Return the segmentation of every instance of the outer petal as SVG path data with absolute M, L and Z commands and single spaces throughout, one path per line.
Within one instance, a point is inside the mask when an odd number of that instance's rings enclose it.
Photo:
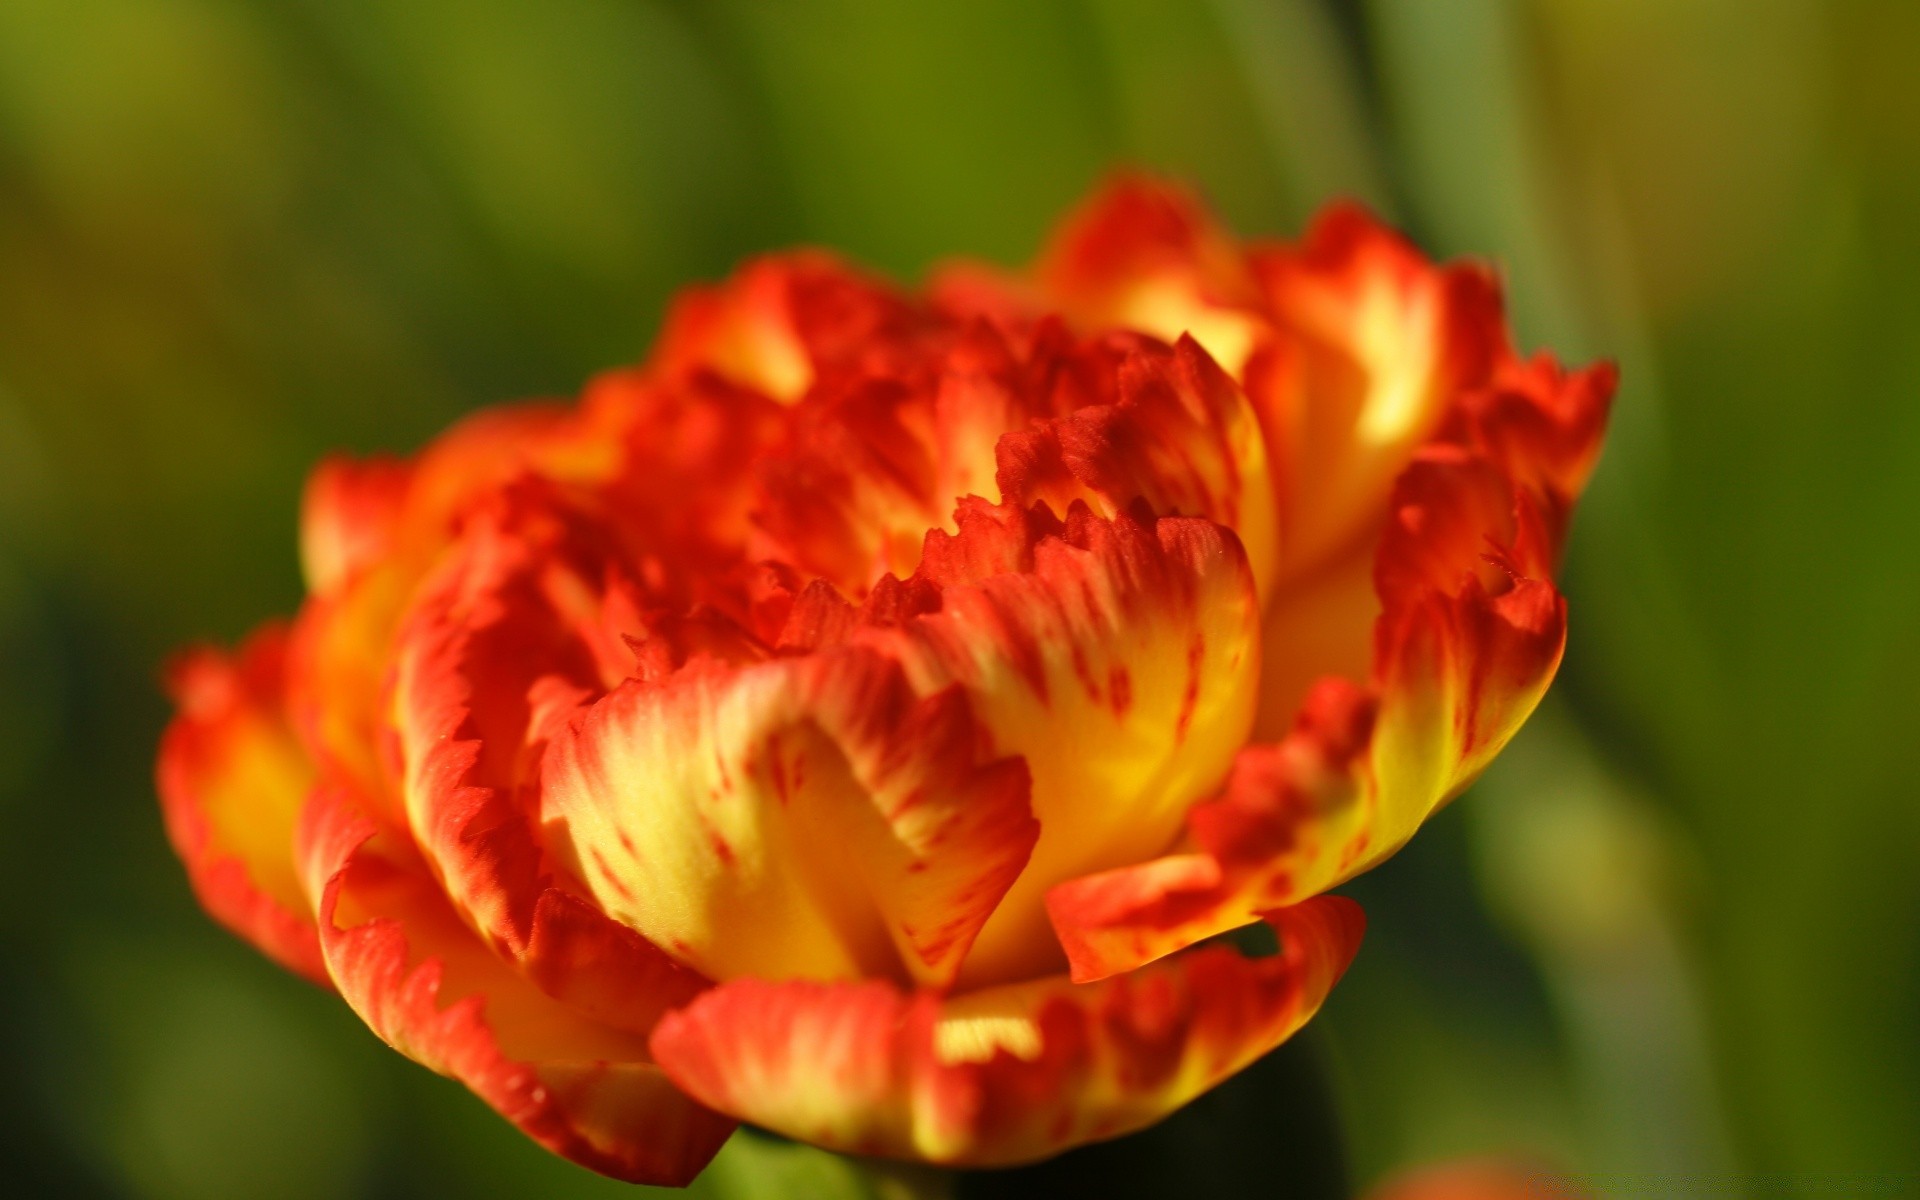
M 1352 958 L 1365 923 L 1357 906 L 1342 898 L 1322 897 L 1270 917 L 1281 937 L 1282 954 L 1252 961 L 1225 947 L 1206 948 L 1093 987 L 1075 987 L 1059 976 L 946 997 L 927 992 L 910 995 L 885 982 L 831 985 L 743 980 L 723 985 L 663 1020 L 653 1036 L 654 1053 L 677 1083 L 709 1105 L 790 1136 L 841 1151 L 972 1165 L 1001 1165 L 1039 1159 L 1081 1143 L 1119 1136 L 1158 1120 L 1281 1043 L 1312 1015 Z
M 958 684 L 967 695 L 996 753 L 1021 755 L 1033 777 L 1032 805 L 1042 831 L 1030 862 L 983 930 L 962 977 L 969 984 L 1030 977 L 1058 969 L 1059 953 L 1048 933 L 1042 899 L 1047 888 L 1067 878 L 1161 853 L 1178 837 L 1187 808 L 1218 785 L 1249 728 L 1258 677 L 1258 607 L 1244 557 L 1230 531 L 1197 518 L 1095 518 L 1081 505 L 1055 533 L 1043 531 L 1051 516 L 975 504 L 962 508 L 960 536 L 930 535 L 921 577 L 945 584 L 940 610 L 889 633 L 918 691 Z
M 1191 853 L 1072 881 L 1052 890 L 1048 908 L 1078 980 L 1104 978 L 1249 921 L 1263 909 L 1296 902 L 1365 870 L 1398 849 L 1430 814 L 1465 787 L 1509 739 L 1537 703 L 1557 669 L 1565 633 L 1565 604 L 1543 575 L 1548 559 L 1546 537 L 1531 505 L 1486 461 L 1440 446 L 1425 452 L 1395 493 L 1395 524 L 1383 541 L 1375 582 L 1386 608 L 1376 628 L 1373 689 L 1366 691 L 1334 677 L 1312 692 L 1292 732 L 1280 743 L 1243 750 L 1222 797 L 1193 810 Z
M 972 712 L 955 690 L 914 688 L 894 660 L 870 647 L 844 646 L 817 654 L 732 667 L 700 657 L 663 681 L 632 680 L 598 703 L 548 750 L 542 802 L 551 842 L 603 908 L 713 978 L 903 976 L 939 985 L 949 981 L 985 918 L 1026 861 L 1037 831 L 1027 806 L 1027 775 L 1019 763 L 982 757 Z
M 167 830 L 202 905 L 219 920 L 287 968 L 322 982 L 326 980 L 307 897 L 302 893 L 292 857 L 295 819 L 312 783 L 314 770 L 288 723 L 284 698 L 285 629 L 276 623 L 254 633 L 232 659 L 207 648 L 189 652 L 171 667 L 169 685 L 179 711 L 163 737 L 156 776 Z
M 387 782 L 381 759 L 381 699 L 393 636 L 415 588 L 472 504 L 525 473 L 580 482 L 610 477 L 621 458 L 621 443 L 591 420 L 580 419 L 553 405 L 509 405 L 476 413 L 438 438 L 412 464 L 324 462 L 310 482 L 302 515 L 302 545 L 313 593 L 297 619 L 289 652 L 289 691 L 293 720 L 310 754 L 323 770 L 344 773 L 363 795 L 383 795 Z
M 1140 176 L 1120 176 L 1070 216 L 1051 240 L 1035 270 L 1037 285 L 1049 306 L 1059 306 L 1079 327 L 1093 329 L 1114 327 L 1138 330 L 1170 343 L 1191 334 L 1227 371 L 1238 374 L 1268 324 L 1258 312 L 1259 290 L 1238 245 L 1212 218 L 1198 198 L 1181 187 Z
M 733 1123 L 687 1099 L 654 1064 L 642 1038 L 591 1022 L 538 991 L 487 950 L 449 907 L 441 891 L 402 840 L 377 830 L 336 787 L 322 787 L 307 812 L 300 831 L 302 869 L 309 889 L 319 897 L 319 928 L 327 968 L 344 998 L 381 1038 L 417 1062 L 459 1080 L 540 1144 L 591 1169 L 632 1182 L 684 1185 L 698 1173 L 732 1131 Z
M 337 456 L 323 460 L 309 475 L 303 497 L 300 528 L 301 562 L 310 593 L 327 594 L 394 550 L 404 516 L 407 494 L 414 477 L 411 464 L 378 456 L 363 461 Z
M 1456 396 L 1487 381 L 1495 363 L 1506 355 L 1506 334 L 1498 286 L 1488 272 L 1472 263 L 1437 267 L 1406 240 L 1352 203 L 1327 208 L 1299 246 L 1256 249 L 1250 259 L 1274 323 L 1275 337 L 1247 365 L 1244 382 L 1264 425 L 1282 489 L 1282 535 L 1288 578 L 1297 577 L 1370 535 L 1382 517 L 1392 483 L 1414 451 L 1440 428 Z
M 756 260 L 718 287 L 688 289 L 675 300 L 649 368 L 671 376 L 705 371 L 784 403 L 795 403 L 821 378 L 888 355 L 890 344 L 911 334 L 921 318 L 904 296 L 820 251 L 803 251 Z
M 1471 448 L 1496 466 L 1532 496 L 1552 536 L 1556 556 L 1572 509 L 1595 465 L 1617 381 L 1617 370 L 1608 362 L 1569 372 L 1545 354 L 1526 361 L 1502 361 L 1488 386 L 1469 392 L 1459 400 L 1442 435 L 1448 440 Z

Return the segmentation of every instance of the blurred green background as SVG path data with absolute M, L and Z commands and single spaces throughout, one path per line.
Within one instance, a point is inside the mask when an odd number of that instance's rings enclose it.
M 821 241 L 906 279 L 951 252 L 1023 261 L 1054 217 L 1113 163 L 1140 163 L 1195 179 L 1242 233 L 1293 234 L 1325 197 L 1362 195 L 1439 254 L 1480 253 L 1504 265 L 1522 343 L 1621 361 L 1625 381 L 1605 462 L 1580 517 L 1569 562 L 1573 649 L 1553 699 L 1495 771 L 1394 861 L 1353 887 L 1373 916 L 1362 958 L 1308 1036 L 1195 1123 L 1104 1153 L 1133 1176 L 1322 1196 L 1330 1161 L 1359 1188 L 1404 1165 L 1452 1156 L 1521 1155 L 1628 1195 L 1861 1195 L 1920 1192 L 1920 720 L 1920 7 L 1909 0 L 957 0 L 951 3 L 589 0 L 8 0 L 0 6 L 0 672 L 0 1133 L 11 1194 L 154 1197 L 631 1195 L 533 1149 L 459 1090 L 386 1052 L 338 1002 L 274 969 L 200 916 L 162 839 L 150 782 L 162 655 L 190 638 L 229 640 L 299 597 L 292 525 L 304 468 L 329 447 L 410 449 L 465 409 L 525 394 L 568 394 L 593 370 L 640 357 L 671 291 L 766 247 Z M 852 1195 L 873 1185 L 839 1159 L 743 1137 L 695 1189 L 711 1196 Z

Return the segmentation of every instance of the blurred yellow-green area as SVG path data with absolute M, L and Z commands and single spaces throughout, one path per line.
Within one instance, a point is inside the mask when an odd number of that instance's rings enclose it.
M 0 672 L 0 1141 L 7 1194 L 154 1197 L 616 1196 L 624 1190 L 543 1154 L 463 1092 L 382 1048 L 339 1002 L 277 970 L 199 914 L 162 837 L 150 780 L 163 655 L 190 639 L 228 640 L 299 598 L 293 528 L 304 468 L 328 448 L 408 450 L 471 407 L 528 394 L 569 394 L 591 371 L 641 357 L 671 291 L 769 247 L 820 242 L 907 280 L 954 252 L 1023 261 L 1059 213 L 1115 164 L 1141 164 L 1195 180 L 1243 234 L 1294 234 L 1323 199 L 1358 194 L 1439 254 L 1482 254 L 1503 266 L 1522 343 L 1622 364 L 1617 423 L 1570 552 L 1572 648 L 1554 697 L 1492 773 L 1388 865 L 1351 887 L 1373 918 L 1360 961 L 1306 1036 L 1183 1132 L 1069 1157 L 1049 1174 L 963 1179 L 961 1194 L 1087 1194 L 1111 1166 L 1168 1194 L 1338 1195 L 1420 1161 L 1505 1155 L 1554 1167 L 1605 1195 L 1899 1195 L 1920 1193 L 1920 90 L 1920 6 L 1909 0 L 809 0 L 9 0 L 0 6 Z M 875 1196 L 911 1186 L 803 1148 L 743 1135 L 694 1188 L 700 1196 Z

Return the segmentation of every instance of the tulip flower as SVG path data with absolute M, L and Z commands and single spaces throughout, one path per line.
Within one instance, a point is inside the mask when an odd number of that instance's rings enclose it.
M 1090 199 L 1027 272 L 951 263 L 910 293 L 816 251 L 771 256 L 677 300 L 647 362 L 594 379 L 574 405 L 508 407 L 469 418 L 409 460 L 326 461 L 308 485 L 300 538 L 309 596 L 290 625 L 270 625 L 231 655 L 193 651 L 172 672 L 179 712 L 161 747 L 158 781 L 172 839 L 207 910 L 285 965 L 333 988 L 384 1041 L 467 1086 L 548 1149 L 624 1180 L 686 1183 L 742 1120 L 834 1150 L 952 1164 L 1020 1163 L 1147 1126 L 1269 1051 L 1311 1018 L 1358 948 L 1363 918 L 1333 887 L 1387 857 L 1492 759 L 1544 693 L 1563 651 L 1566 608 L 1551 579 L 1570 513 L 1596 455 L 1614 375 L 1515 352 L 1487 269 L 1435 263 L 1355 206 L 1332 207 L 1298 244 L 1237 243 L 1182 189 L 1128 177 Z M 1265 921 L 1280 950 L 1251 956 L 1217 935 Z

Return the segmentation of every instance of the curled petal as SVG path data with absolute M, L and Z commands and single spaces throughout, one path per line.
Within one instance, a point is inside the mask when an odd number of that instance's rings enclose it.
M 549 749 L 541 804 L 554 845 L 603 909 L 712 977 L 908 977 L 935 985 L 949 982 L 983 921 L 1027 860 L 1037 832 L 1027 805 L 1028 775 L 1018 762 L 982 759 L 972 711 L 956 691 L 914 688 L 895 660 L 867 646 L 841 646 L 816 655 L 732 667 L 701 657 L 662 681 L 631 680 L 599 702 Z
M 593 531 L 533 498 L 510 494 L 503 512 L 477 520 L 430 580 L 397 640 L 390 710 L 408 824 L 455 907 L 492 947 L 548 992 L 604 1023 L 645 1031 L 663 1009 L 682 1002 L 706 984 L 630 928 L 601 913 L 546 851 L 539 833 L 536 794 L 539 766 L 548 737 L 590 697 L 623 679 L 634 662 L 616 626 L 637 627 L 625 590 L 600 585 L 610 567 Z
M 460 919 L 401 836 L 379 830 L 338 787 L 322 786 L 303 818 L 299 836 L 301 865 L 307 885 L 319 898 L 319 931 L 327 970 L 342 995 L 374 1032 L 407 1057 L 461 1082 L 542 1146 L 593 1170 L 632 1182 L 683 1186 L 696 1175 L 730 1134 L 734 1123 L 686 1098 L 655 1064 L 642 1037 L 595 1023 L 543 994 L 486 949 Z
M 1468 392 L 1459 401 L 1442 436 L 1485 457 L 1533 497 L 1552 536 L 1556 556 L 1575 502 L 1595 466 L 1618 377 L 1617 369 L 1607 362 L 1569 372 L 1544 353 L 1529 360 L 1504 360 L 1487 386 Z
M 887 356 L 888 344 L 910 333 L 921 319 L 907 300 L 892 288 L 855 271 L 824 252 L 804 251 L 755 260 L 720 287 L 688 289 L 679 296 L 667 318 L 650 369 L 674 376 L 705 371 L 785 404 L 795 403 L 821 378 Z
M 573 481 L 604 480 L 622 460 L 621 444 L 601 427 L 602 411 L 579 417 L 558 406 L 527 404 L 484 410 L 452 427 L 409 464 L 331 460 L 317 470 L 308 487 L 302 518 L 302 542 L 312 593 L 295 623 L 288 655 L 290 712 L 308 752 L 324 771 L 344 773 L 362 795 L 385 795 L 390 781 L 382 755 L 382 699 L 392 642 L 415 588 L 472 508 L 521 475 Z
M 1221 797 L 1194 808 L 1189 820 L 1193 851 L 1156 862 L 1090 875 L 1052 889 L 1047 906 L 1077 980 L 1104 978 L 1252 920 L 1261 910 L 1296 902 L 1369 868 L 1399 848 L 1432 813 L 1469 784 L 1516 731 L 1540 699 L 1558 666 L 1565 635 L 1565 605 L 1551 584 L 1521 572 L 1542 567 L 1547 545 L 1529 505 L 1484 460 L 1443 447 L 1425 455 L 1395 491 L 1395 527 L 1384 537 L 1375 582 L 1386 608 L 1375 627 L 1373 684 L 1366 690 L 1337 677 L 1323 680 L 1309 695 L 1292 730 L 1280 742 L 1242 750 Z
M 1053 237 L 1034 272 L 1040 293 L 1083 329 L 1132 328 L 1171 343 L 1190 333 L 1228 372 L 1239 373 L 1267 323 L 1258 313 L 1259 289 L 1238 244 L 1212 218 L 1198 198 L 1184 188 L 1142 176 L 1120 176 L 1071 215 Z
M 303 497 L 300 526 L 301 562 L 310 593 L 328 593 L 393 550 L 413 476 L 411 465 L 381 455 L 360 461 L 336 455 L 322 461 L 309 475 Z
M 1218 785 L 1250 726 L 1259 672 L 1258 606 L 1244 555 L 1230 531 L 1198 518 L 1095 517 L 1082 505 L 1049 532 L 1050 515 L 975 504 L 962 508 L 960 535 L 930 534 L 921 575 L 943 585 L 940 610 L 886 632 L 919 691 L 957 684 L 966 693 L 996 753 L 1021 755 L 1032 775 L 1032 807 L 1042 829 L 1033 857 L 982 931 L 962 979 L 969 984 L 1028 977 L 1059 968 L 1058 950 L 1048 934 L 1042 896 L 1060 880 L 1160 853 L 1177 838 L 1189 804 Z
M 1251 960 L 1224 946 L 1204 948 L 1093 987 L 1079 987 L 1058 976 L 950 996 L 904 992 L 892 984 L 740 981 L 722 985 L 662 1021 L 652 1038 L 655 1054 L 676 1083 L 707 1105 L 779 1132 L 840 1151 L 982 1166 L 1028 1162 L 1086 1142 L 1116 1137 L 1158 1120 L 1284 1041 L 1312 1015 L 1352 958 L 1365 924 L 1358 907 L 1345 898 L 1321 897 L 1270 916 L 1283 948 L 1273 957 Z
M 202 905 L 220 921 L 287 968 L 322 982 L 326 980 L 308 900 L 300 886 L 292 857 L 295 821 L 313 781 L 314 769 L 289 725 L 284 702 L 285 629 L 273 624 L 256 631 L 231 659 L 209 648 L 187 652 L 169 670 L 169 687 L 179 711 L 163 737 L 156 775 L 167 831 Z
M 1282 538 L 1290 577 L 1308 571 L 1368 535 L 1382 514 L 1382 502 L 1413 451 L 1440 429 L 1454 400 L 1465 390 L 1483 384 L 1508 350 L 1497 282 L 1476 264 L 1434 265 L 1410 243 L 1355 204 L 1337 204 L 1323 212 L 1300 245 L 1257 248 L 1250 257 L 1274 323 L 1274 336 L 1249 363 L 1244 377 L 1282 480 Z

